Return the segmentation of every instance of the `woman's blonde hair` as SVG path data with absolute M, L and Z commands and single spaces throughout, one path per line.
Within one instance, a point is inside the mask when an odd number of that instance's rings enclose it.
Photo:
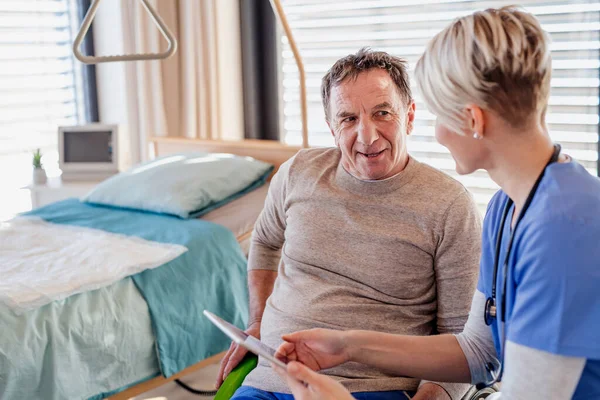
M 471 103 L 496 113 L 514 127 L 522 126 L 535 115 L 544 115 L 548 102 L 551 74 L 551 60 L 548 36 L 533 15 L 511 6 L 498 9 L 489 9 L 459 18 L 432 39 L 417 64 L 415 74 L 417 85 L 427 106 L 445 124 L 457 132 L 464 133 L 468 128 L 465 124 L 465 106 Z

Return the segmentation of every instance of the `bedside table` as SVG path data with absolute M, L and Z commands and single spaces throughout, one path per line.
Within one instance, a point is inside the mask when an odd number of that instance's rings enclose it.
M 33 209 L 58 201 L 74 197 L 79 198 L 85 195 L 102 181 L 84 181 L 64 182 L 59 178 L 48 178 L 47 184 L 31 184 L 23 188 L 30 191 L 32 206 Z

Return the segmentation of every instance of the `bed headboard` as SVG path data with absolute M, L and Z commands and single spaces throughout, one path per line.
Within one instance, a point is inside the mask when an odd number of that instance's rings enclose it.
M 260 140 L 225 141 L 219 140 L 208 140 L 168 137 L 153 137 L 148 140 L 153 144 L 154 157 L 183 152 L 192 152 L 196 151 L 214 153 L 228 153 L 240 156 L 247 156 L 273 164 L 275 167 L 274 173 L 279 169 L 280 165 L 297 153 L 302 148 L 298 146 L 288 146 L 276 141 Z

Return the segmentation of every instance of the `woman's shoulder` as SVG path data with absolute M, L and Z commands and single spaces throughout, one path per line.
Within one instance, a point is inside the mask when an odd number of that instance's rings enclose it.
M 504 191 L 498 190 L 492 197 L 487 206 L 486 211 L 484 217 L 484 229 L 491 230 L 495 230 L 498 228 L 508 197 Z
M 568 163 L 551 165 L 548 169 L 546 178 L 540 186 L 536 209 L 536 220 L 542 223 L 552 222 L 567 225 L 591 225 L 600 226 L 600 178 L 593 175 L 580 164 L 574 161 Z
M 532 204 L 516 233 L 516 243 L 517 251 L 523 258 L 522 268 L 530 263 L 531 268 L 537 267 L 546 272 L 555 269 L 565 272 L 577 270 L 583 276 L 596 270 L 600 257 L 600 247 L 597 242 L 600 235 L 600 179 L 592 175 L 577 163 L 557 164 L 549 168 L 543 182 L 540 186 Z

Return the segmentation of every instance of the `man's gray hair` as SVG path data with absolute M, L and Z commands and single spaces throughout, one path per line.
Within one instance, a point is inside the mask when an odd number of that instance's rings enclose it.
M 355 54 L 351 54 L 338 60 L 329 70 L 322 79 L 321 90 L 322 100 L 326 118 L 329 122 L 329 104 L 331 91 L 332 87 L 336 86 L 348 78 L 355 79 L 362 72 L 377 68 L 382 69 L 387 71 L 407 105 L 412 102 L 412 97 L 407 69 L 407 62 L 403 59 L 381 51 L 374 51 L 366 47 L 361 49 Z

